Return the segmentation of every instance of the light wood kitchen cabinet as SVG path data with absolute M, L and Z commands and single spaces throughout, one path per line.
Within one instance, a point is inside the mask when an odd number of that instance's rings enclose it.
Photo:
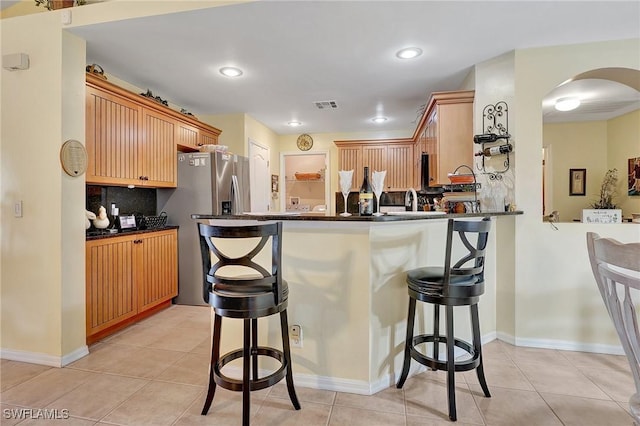
M 417 169 L 414 164 L 414 143 L 403 143 L 401 144 L 394 144 L 387 146 L 387 174 L 385 180 L 385 185 L 388 190 L 405 190 L 413 186 L 414 175 L 419 175 L 419 166 Z M 415 186 L 414 189 L 420 189 L 420 186 Z
M 434 92 L 428 102 L 421 120 L 412 138 L 396 139 L 333 141 L 338 149 L 338 170 L 354 170 L 352 190 L 358 190 L 362 182 L 364 166 L 369 166 L 370 170 L 387 170 L 385 181 L 385 189 L 389 191 L 403 191 L 409 188 L 421 189 L 421 153 L 429 153 L 429 186 L 450 184 L 447 175 L 463 164 L 473 167 L 473 109 L 474 91 Z
M 86 92 L 86 146 L 88 158 L 86 177 L 86 183 L 101 184 L 126 185 L 132 183 L 138 184 L 140 173 L 139 154 L 140 136 L 140 118 L 143 110 L 139 105 L 123 97 L 107 92 L 95 87 L 88 86 Z
M 149 234 L 144 234 L 144 238 L 139 238 L 135 253 L 135 281 L 137 285 L 137 307 L 139 312 L 149 309 L 158 304 L 169 300 L 177 295 L 177 230 L 173 230 Z
M 418 135 L 423 134 L 421 151 L 416 158 L 419 165 L 421 152 L 427 152 L 429 156 L 429 166 L 430 186 L 450 184 L 447 174 L 453 172 L 459 165 L 467 165 L 473 168 L 473 109 L 474 91 L 456 91 L 454 92 L 441 92 L 433 93 L 429 100 L 423 117 L 419 124 L 415 134 L 418 139 Z
M 218 134 L 194 126 L 182 121 L 177 121 L 176 131 L 177 129 L 176 138 L 176 142 L 178 149 L 183 151 L 188 150 L 195 150 L 204 145 L 214 145 L 218 143 Z
M 352 181 L 352 190 L 358 190 L 363 180 L 363 175 L 362 144 L 355 145 L 338 146 L 338 158 L 339 164 L 338 166 L 339 170 L 354 170 Z
M 125 235 L 95 240 L 86 241 L 86 335 L 88 345 L 171 304 L 171 299 L 177 295 L 177 229 L 172 229 L 141 234 Z
M 191 116 L 180 113 L 144 96 L 128 91 L 100 78 L 88 73 L 86 77 L 86 144 L 88 159 L 86 182 L 92 184 L 122 186 L 131 185 L 153 187 L 175 187 L 177 183 L 176 154 L 177 150 L 186 151 L 197 151 L 199 146 L 206 144 L 217 144 L 220 130 L 199 121 Z
M 409 139 L 394 139 L 396 140 L 360 141 L 334 141 L 338 148 L 339 170 L 354 170 L 354 177 L 352 183 L 352 190 L 358 190 L 362 184 L 364 167 L 369 167 L 370 175 L 374 171 L 386 170 L 385 189 L 392 191 L 405 190 L 413 185 L 414 176 L 416 172 L 414 162 L 415 143 Z
M 144 130 L 144 136 L 140 144 L 139 155 L 141 165 L 139 178 L 145 186 L 160 187 L 176 187 L 177 183 L 177 174 L 176 151 L 175 137 L 176 131 L 176 121 L 163 114 L 151 109 L 143 108 L 142 119 L 142 126 Z
M 176 143 L 179 150 L 182 148 L 190 148 L 197 149 L 199 145 L 199 132 L 197 128 L 191 125 L 181 121 L 176 121 Z
M 214 133 L 206 131 L 201 129 L 200 131 L 199 129 L 199 139 L 198 146 L 206 145 L 210 145 L 217 144 L 218 142 L 218 135 Z

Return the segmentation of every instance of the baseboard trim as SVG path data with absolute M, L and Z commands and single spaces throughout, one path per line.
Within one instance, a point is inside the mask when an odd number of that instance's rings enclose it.
M 63 367 L 89 354 L 88 346 L 85 345 L 71 352 L 60 357 L 46 354 L 31 352 L 9 349 L 0 349 L 0 358 L 8 360 L 30 363 L 55 367 Z
M 497 339 L 519 347 L 525 347 L 571 351 L 587 352 L 594 353 L 618 355 L 625 355 L 622 346 L 588 343 L 548 339 L 517 338 L 513 336 L 498 332 Z

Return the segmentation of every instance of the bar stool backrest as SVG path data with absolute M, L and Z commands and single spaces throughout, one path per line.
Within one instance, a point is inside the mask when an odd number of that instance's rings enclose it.
M 248 297 L 255 293 L 274 292 L 274 305 L 279 305 L 283 300 L 283 288 L 281 272 L 282 250 L 282 222 L 244 226 L 218 226 L 199 223 L 200 244 L 203 263 L 203 300 L 208 303 L 210 292 L 214 290 L 229 292 L 240 296 L 244 294 Z M 230 256 L 221 249 L 214 238 L 225 239 L 245 239 L 255 245 L 242 256 Z M 269 270 L 257 263 L 254 259 L 270 241 L 271 245 L 271 264 Z M 219 270 L 231 266 L 235 266 L 250 270 L 252 274 L 230 277 L 220 274 Z M 215 256 L 218 260 L 213 264 L 211 254 Z M 255 238 L 259 238 L 256 243 Z
M 592 270 L 600 292 L 610 317 L 612 320 L 631 368 L 636 388 L 636 395 L 632 397 L 630 407 L 635 420 L 640 424 L 640 339 L 637 316 L 633 296 L 637 296 L 640 289 L 640 243 L 633 243 L 623 244 L 613 239 L 601 238 L 596 233 L 587 232 L 587 247 Z
M 484 265 L 485 253 L 488 240 L 488 235 L 491 225 L 490 218 L 483 218 L 483 220 L 477 221 L 466 221 L 449 219 L 448 226 L 446 249 L 444 268 L 444 278 L 443 282 L 444 286 L 443 292 L 444 296 L 448 295 L 448 286 L 454 277 L 464 277 L 473 278 L 476 283 L 484 282 Z M 462 257 L 454 264 L 452 264 L 452 257 L 453 235 L 457 232 L 460 239 L 468 253 Z M 475 244 L 470 241 L 472 236 L 477 236 Z

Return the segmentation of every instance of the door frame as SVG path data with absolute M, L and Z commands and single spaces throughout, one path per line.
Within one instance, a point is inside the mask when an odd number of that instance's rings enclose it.
M 260 143 L 253 139 L 249 137 L 248 140 L 248 155 L 250 167 L 250 182 L 254 181 L 254 175 L 256 172 L 252 166 L 251 168 L 251 160 L 254 153 L 255 147 L 259 147 L 261 149 L 266 150 L 267 154 L 267 169 L 268 175 L 264 177 L 266 182 L 271 182 L 271 151 L 269 146 Z M 268 202 L 267 204 L 267 208 L 270 212 L 272 209 L 272 200 L 271 191 L 266 194 Z
M 325 155 L 325 204 L 327 207 L 327 212 L 331 212 L 333 207 L 333 201 L 330 195 L 331 184 L 330 161 L 330 150 L 315 150 L 306 152 L 296 151 L 280 151 L 280 172 L 279 176 L 280 200 L 279 207 L 281 212 L 286 211 L 286 197 L 282 196 L 286 191 L 285 159 L 289 156 Z

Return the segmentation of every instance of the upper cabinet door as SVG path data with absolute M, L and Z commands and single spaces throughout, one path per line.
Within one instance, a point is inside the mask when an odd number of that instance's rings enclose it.
M 200 128 L 199 135 L 199 139 L 198 146 L 207 145 L 214 145 L 218 144 L 218 134 L 210 132 L 205 131 L 201 129 Z
M 362 154 L 362 145 L 357 145 L 355 146 L 347 146 L 339 148 L 339 162 L 338 166 L 339 170 L 346 170 L 344 171 L 352 170 L 354 171 L 351 186 L 352 190 L 358 190 L 362 182 L 363 177 Z M 337 189 L 340 189 L 339 184 Z
M 88 86 L 86 90 L 86 146 L 88 157 L 88 164 L 86 176 L 86 183 L 125 185 L 138 182 L 139 170 L 140 117 L 142 108 L 137 104 L 119 96 Z
M 401 191 L 413 186 L 414 180 L 414 176 L 417 172 L 414 153 L 414 143 L 407 143 L 405 144 L 391 144 L 387 146 L 387 173 L 385 179 L 385 186 L 387 190 L 397 191 Z
M 175 187 L 177 182 L 177 159 L 175 139 L 176 127 L 177 122 L 170 117 L 151 109 L 143 108 L 143 122 L 144 134 L 143 143 L 140 144 L 139 158 L 141 159 L 141 174 L 140 178 L 143 185 L 157 187 Z
M 438 105 L 438 113 L 436 123 L 437 136 L 436 141 L 437 157 L 435 160 L 437 163 L 436 177 L 438 185 L 450 184 L 447 174 L 452 173 L 461 165 L 465 165 L 473 169 L 474 165 L 473 146 L 473 106 L 472 101 L 462 99 L 459 103 L 446 103 Z M 461 173 L 469 173 L 464 171 Z
M 388 169 L 387 158 L 387 147 L 384 145 L 364 145 L 362 148 L 362 165 L 359 171 L 358 178 L 354 183 L 357 190 L 359 190 L 364 180 L 364 167 L 369 167 L 369 182 L 371 182 L 373 171 L 382 171 Z M 389 187 L 388 179 L 385 179 L 385 187 Z
M 180 150 L 186 148 L 197 149 L 199 145 L 199 130 L 195 127 L 191 125 L 181 121 L 176 121 L 176 139 L 177 149 Z

